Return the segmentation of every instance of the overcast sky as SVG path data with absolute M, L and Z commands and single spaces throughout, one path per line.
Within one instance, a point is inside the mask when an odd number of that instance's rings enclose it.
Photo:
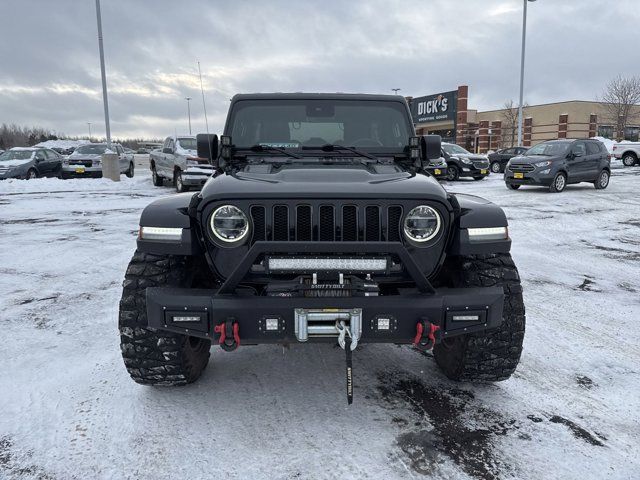
M 519 0 L 372 0 L 272 1 L 101 0 L 112 134 L 117 137 L 149 136 L 158 137 L 187 132 L 186 95 L 191 97 L 193 133 L 204 132 L 204 118 L 196 62 L 201 62 L 211 132 L 220 132 L 232 94 L 242 92 L 301 91 L 391 93 L 391 88 L 401 88 L 401 94 L 417 96 L 455 89 L 460 84 L 470 85 L 469 108 L 497 109 L 509 98 L 517 101 L 523 2 Z M 89 121 L 95 134 L 105 135 L 94 0 L 2 0 L 0 20 L 0 122 L 42 126 L 71 135 L 85 135 Z M 605 83 L 615 74 L 636 75 L 640 72 L 640 54 L 636 33 L 640 25 L 639 0 L 539 0 L 529 4 L 525 101 L 531 104 L 574 99 L 592 100 L 601 94 Z

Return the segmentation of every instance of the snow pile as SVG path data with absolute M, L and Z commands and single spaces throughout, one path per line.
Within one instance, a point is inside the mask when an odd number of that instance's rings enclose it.
M 60 139 L 58 140 L 49 140 L 39 143 L 35 146 L 39 147 L 68 149 L 69 148 L 77 148 L 77 147 L 85 144 L 90 143 L 89 140 L 76 140 Z
M 144 188 L 151 185 L 151 177 L 147 175 L 131 178 L 122 175 L 120 182 L 113 182 L 112 180 L 104 178 L 78 178 L 63 180 L 56 178 L 41 178 L 29 180 L 17 179 L 8 179 L 0 182 L 0 196 L 4 194 L 48 193 L 63 193 L 68 194 L 72 192 L 102 192 L 107 191 L 124 192 L 128 192 Z

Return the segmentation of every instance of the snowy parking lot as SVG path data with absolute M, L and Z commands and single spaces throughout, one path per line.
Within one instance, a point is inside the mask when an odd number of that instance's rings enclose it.
M 509 191 L 498 174 L 480 182 L 468 181 L 444 185 L 448 190 L 481 195 L 504 207 L 509 218 L 514 258 L 522 276 L 527 314 L 525 348 L 519 369 L 509 381 L 487 386 L 451 383 L 440 373 L 431 357 L 404 346 L 366 345 L 354 352 L 355 401 L 347 407 L 344 389 L 344 352 L 328 345 L 246 347 L 229 354 L 214 346 L 209 367 L 198 383 L 180 388 L 148 388 L 133 383 L 120 359 L 117 313 L 124 271 L 134 250 L 139 212 L 156 197 L 173 194 L 173 189 L 152 187 L 149 172 L 139 168 L 134 178 L 115 184 L 107 180 L 59 180 L 7 181 L 0 183 L 0 359 L 0 478 L 68 479 L 105 478 L 159 479 L 180 478 L 431 478 L 492 479 L 513 478 L 640 479 L 640 168 L 614 170 L 609 189 L 597 191 L 587 183 L 568 187 L 563 194 L 551 194 L 541 187 Z

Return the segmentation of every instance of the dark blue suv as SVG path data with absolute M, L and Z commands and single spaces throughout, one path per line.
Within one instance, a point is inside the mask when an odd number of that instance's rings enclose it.
M 596 189 L 603 189 L 608 186 L 610 177 L 610 161 L 607 149 L 600 141 L 592 139 L 561 139 L 543 142 L 531 148 L 521 156 L 514 157 L 507 164 L 504 177 L 507 187 L 514 190 L 523 185 L 536 185 L 547 186 L 551 192 L 562 192 L 567 185 L 583 182 L 593 183 Z

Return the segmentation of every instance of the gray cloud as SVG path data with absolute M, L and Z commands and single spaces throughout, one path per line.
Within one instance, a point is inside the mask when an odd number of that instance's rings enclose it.
M 202 62 L 211 131 L 221 130 L 230 96 L 238 92 L 273 91 L 335 91 L 384 93 L 397 86 L 403 94 L 416 96 L 455 88 L 458 84 L 470 85 L 470 108 L 491 109 L 517 97 L 522 7 L 521 0 L 452 1 L 448 0 L 291 1 L 160 1 L 101 0 L 113 134 L 117 136 L 157 136 L 186 131 L 186 95 L 191 97 L 194 130 L 205 130 L 196 61 Z M 0 122 L 45 126 L 69 134 L 85 134 L 87 121 L 93 122 L 95 132 L 103 131 L 102 111 L 94 1 L 3 0 L 1 7 L 0 46 Z M 637 47 L 624 32 L 635 31 L 640 21 L 636 0 L 540 0 L 529 5 L 527 48 L 526 100 L 531 104 L 570 99 L 592 99 L 600 94 L 606 81 L 616 74 L 637 75 Z

